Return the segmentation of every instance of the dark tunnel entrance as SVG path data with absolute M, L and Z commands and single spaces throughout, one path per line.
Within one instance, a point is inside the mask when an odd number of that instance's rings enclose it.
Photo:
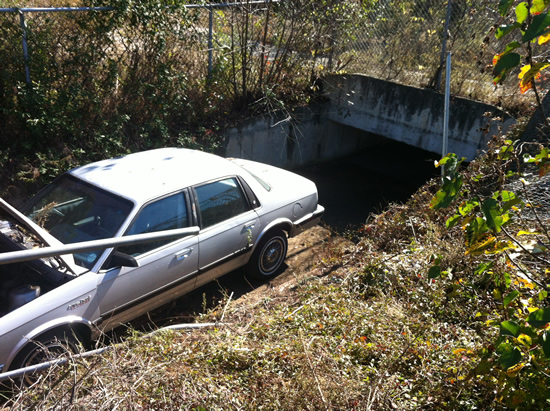
M 440 175 L 440 169 L 434 167 L 434 161 L 439 160 L 440 155 L 388 139 L 383 144 L 370 147 L 348 156 L 313 166 L 300 168 L 294 171 L 316 182 L 319 194 L 319 201 L 326 209 L 323 221 L 332 228 L 340 232 L 364 224 L 369 214 L 382 211 L 387 204 L 394 202 L 404 202 L 420 187 L 431 178 Z

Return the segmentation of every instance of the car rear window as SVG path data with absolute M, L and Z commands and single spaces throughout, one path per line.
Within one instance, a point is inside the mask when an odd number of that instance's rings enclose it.
M 198 199 L 202 228 L 208 227 L 231 218 L 249 210 L 249 205 L 239 184 L 236 178 L 230 178 L 210 183 L 195 187 L 195 191 Z
M 237 162 L 233 161 L 233 159 L 229 159 L 231 160 L 249 174 L 267 191 L 271 191 L 271 185 L 261 178 L 251 171 L 244 165 Z

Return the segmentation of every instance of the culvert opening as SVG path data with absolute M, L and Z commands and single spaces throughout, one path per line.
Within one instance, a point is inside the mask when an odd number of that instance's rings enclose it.
M 294 171 L 316 182 L 319 194 L 319 203 L 325 207 L 324 223 L 339 232 L 358 227 L 365 222 L 369 214 L 382 211 L 389 203 L 404 202 L 415 192 L 430 179 L 440 175 L 441 171 L 433 165 L 441 156 L 406 144 L 387 139 L 383 144 L 365 148 L 351 155 L 312 166 L 304 167 Z

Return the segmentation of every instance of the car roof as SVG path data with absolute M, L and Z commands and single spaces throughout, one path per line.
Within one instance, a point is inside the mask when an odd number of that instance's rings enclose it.
M 135 153 L 111 159 L 96 162 L 68 171 L 72 175 L 92 184 L 132 200 L 139 204 L 156 197 L 179 190 L 183 188 L 225 176 L 239 174 L 240 168 L 232 162 L 216 155 L 194 150 L 179 148 L 162 148 L 153 150 Z

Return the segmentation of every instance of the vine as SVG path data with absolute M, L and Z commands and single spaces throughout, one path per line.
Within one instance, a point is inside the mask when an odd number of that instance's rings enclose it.
M 461 167 L 462 159 L 451 153 L 438 162 L 437 166 L 445 165 L 445 175 L 441 186 L 429 206 L 435 210 L 452 210 L 445 223 L 448 230 L 462 230 L 465 252 L 473 262 L 475 275 L 490 276 L 494 309 L 490 312 L 478 312 L 475 317 L 486 318 L 486 327 L 495 327 L 496 340 L 487 343 L 479 354 L 479 362 L 467 378 L 479 380 L 490 379 L 498 388 L 495 399 L 506 407 L 537 409 L 549 407 L 550 393 L 546 388 L 550 380 L 550 306 L 548 298 L 550 263 L 548 248 L 550 237 L 546 221 L 537 209 L 539 205 L 530 197 L 541 188 L 528 189 L 529 184 L 527 171 L 537 170 L 539 177 L 544 177 L 550 170 L 550 150 L 542 144 L 538 144 L 538 154 L 522 154 L 523 144 L 508 135 L 494 140 L 485 161 L 491 165 L 492 175 L 469 175 L 469 180 Z M 543 71 L 550 66 L 546 51 L 539 49 L 550 41 L 550 0 L 531 0 L 517 3 L 513 0 L 500 0 L 499 11 L 506 24 L 499 25 L 495 32 L 497 39 L 512 38 L 503 51 L 493 57 L 494 85 L 502 83 L 512 73 L 517 73 L 520 93 L 532 92 L 548 130 L 550 126 L 544 112 L 537 83 Z M 442 278 L 440 259 L 435 258 L 428 273 L 429 278 Z M 489 179 L 497 188 L 487 191 L 488 184 L 482 179 Z M 534 217 L 529 220 L 523 217 L 528 213 Z

